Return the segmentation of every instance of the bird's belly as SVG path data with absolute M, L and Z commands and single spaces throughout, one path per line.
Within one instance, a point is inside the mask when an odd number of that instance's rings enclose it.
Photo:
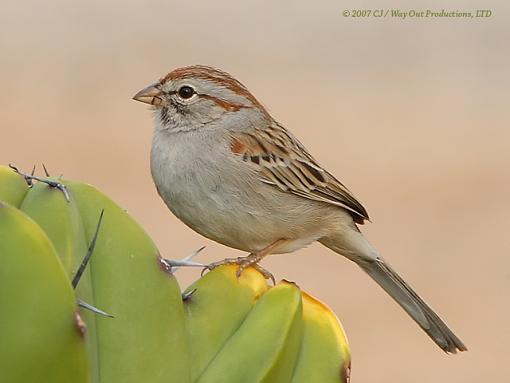
M 250 211 L 248 202 L 240 200 L 235 191 L 229 190 L 228 185 L 209 185 L 198 182 L 188 183 L 182 180 L 178 182 L 172 182 L 171 184 L 158 186 L 159 193 L 171 211 L 176 216 L 188 226 L 202 235 L 227 246 L 250 252 L 261 250 L 278 239 L 279 234 L 269 229 L 273 226 L 271 216 Z
M 330 209 L 322 209 L 319 203 L 285 193 L 275 187 L 262 183 L 255 174 L 250 174 L 247 168 L 241 173 L 237 163 L 229 159 L 205 157 L 201 155 L 190 156 L 184 151 L 164 149 L 160 152 L 156 143 L 151 156 L 151 170 L 158 192 L 171 211 L 182 221 L 191 228 L 204 236 L 227 246 L 249 252 L 258 252 L 281 238 L 288 241 L 273 253 L 284 253 L 294 251 L 309 244 L 330 232 L 332 227 L 327 226 L 325 217 Z
M 237 193 L 227 190 L 229 185 L 224 184 L 212 189 L 208 188 L 203 185 L 196 185 L 182 188 L 182 184 L 179 190 L 166 190 L 163 198 L 172 212 L 189 227 L 208 238 L 230 247 L 249 252 L 258 252 L 278 240 L 283 239 L 287 240 L 278 248 L 274 250 L 274 254 L 289 253 L 307 246 L 330 232 L 331 228 L 322 221 L 324 215 L 319 213 L 315 216 L 303 215 L 305 211 L 295 208 L 282 206 L 277 199 L 261 201 L 260 195 L 242 200 Z

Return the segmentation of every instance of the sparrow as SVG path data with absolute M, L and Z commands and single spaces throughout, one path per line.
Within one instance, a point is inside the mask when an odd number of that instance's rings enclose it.
M 155 123 L 151 152 L 151 173 L 158 192 L 172 213 L 193 230 L 210 239 L 232 248 L 251 253 L 247 256 L 211 263 L 210 268 L 225 263 L 237 263 L 240 271 L 249 266 L 257 268 L 267 277 L 267 272 L 258 263 L 267 255 L 293 252 L 316 241 L 354 262 L 393 298 L 443 351 L 450 353 L 468 350 L 463 343 L 440 318 L 379 254 L 357 227 L 369 219 L 366 209 L 341 182 L 325 169 L 318 162 L 292 133 L 276 121 L 245 86 L 226 72 L 207 66 L 196 65 L 175 69 L 159 80 L 136 93 L 133 99 L 152 106 Z

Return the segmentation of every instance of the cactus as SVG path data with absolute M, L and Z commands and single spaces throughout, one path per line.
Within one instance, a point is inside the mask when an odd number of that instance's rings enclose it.
M 24 361 L 24 349 L 36 350 L 43 340 L 47 355 L 45 368 L 39 368 L 38 376 L 49 382 L 65 381 L 103 383 L 130 382 L 202 383 L 267 382 L 344 382 L 348 380 L 350 357 L 347 342 L 340 323 L 328 308 L 300 290 L 297 285 L 284 281 L 271 288 L 260 273 L 250 267 L 237 279 L 235 266 L 223 266 L 212 270 L 181 293 L 169 262 L 163 260 L 150 238 L 121 208 L 92 186 L 77 182 L 46 178 L 29 186 L 30 176 L 17 174 L 13 170 L 0 166 L 0 202 L 0 238 L 16 238 L 17 242 L 7 241 L 0 242 L 0 276 L 9 275 L 0 279 L 0 311 L 19 316 L 26 313 L 27 308 L 22 304 L 32 292 L 35 297 L 46 292 L 34 286 L 49 279 L 48 288 L 59 289 L 52 295 L 43 297 L 49 301 L 41 312 L 28 318 L 40 325 L 40 336 L 24 343 L 13 335 L 10 344 L 19 353 L 11 353 L 0 343 L 0 372 L 8 371 L 8 383 L 36 381 L 16 374 L 15 367 Z M 77 298 L 115 316 L 109 319 L 79 308 L 80 315 L 88 327 L 84 337 L 64 320 L 66 312 L 75 320 Z M 94 235 L 101 210 L 104 217 L 89 264 L 74 293 L 70 284 Z M 26 255 L 35 231 L 41 244 L 25 259 L 16 255 Z M 9 321 L 12 334 L 23 334 L 22 321 Z M 71 370 L 80 376 L 61 380 L 50 378 Z M 52 274 L 41 268 L 34 259 L 52 262 Z M 15 290 L 24 296 L 16 301 L 9 300 Z M 30 267 L 15 266 L 15 262 L 30 262 Z M 2 325 L 3 315 L 0 321 L 0 336 L 8 327 Z M 55 339 L 49 341 L 46 333 L 55 335 Z M 52 322 L 44 316 L 53 313 Z M 27 278 L 31 281 L 20 287 Z M 3 262 L 8 255 L 11 262 Z M 64 333 L 54 328 L 67 329 Z
M 0 373 L 2 382 L 32 382 L 43 381 L 55 383 L 64 383 L 73 382 L 84 383 L 88 382 L 88 365 L 85 353 L 85 345 L 83 337 L 84 325 L 78 313 L 71 285 L 48 237 L 38 225 L 24 213 L 5 202 L 0 202 Z

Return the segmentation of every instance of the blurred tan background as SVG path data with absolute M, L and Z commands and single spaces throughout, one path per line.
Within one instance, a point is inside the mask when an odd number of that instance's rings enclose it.
M 264 262 L 278 277 L 290 279 L 329 304 L 340 317 L 349 336 L 353 354 L 353 382 L 500 382 L 508 380 L 510 329 L 510 242 L 508 233 L 510 209 L 510 53 L 510 6 L 504 1 L 320 1 L 235 1 L 193 2 L 164 0 L 138 1 L 2 1 L 0 5 L 0 164 L 11 162 L 27 170 L 43 161 L 52 173 L 93 183 L 123 205 L 148 231 L 167 258 L 179 258 L 205 244 L 207 248 L 197 259 L 204 262 L 241 254 L 201 238 L 173 217 L 156 195 L 149 172 L 149 151 L 153 119 L 146 107 L 131 100 L 133 93 L 175 67 L 199 63 L 216 66 L 234 74 L 267 106 L 276 119 L 292 130 L 328 170 L 337 175 L 366 206 L 374 222 L 362 228 L 379 250 L 438 312 L 466 343 L 470 352 L 455 356 L 444 355 L 392 301 L 354 265 L 317 244 L 291 255 L 273 257 Z M 341 16 L 344 9 L 457 9 L 461 11 L 492 9 L 491 19 L 352 19 Z M 198 276 L 198 270 L 181 270 L 177 275 L 184 286 Z

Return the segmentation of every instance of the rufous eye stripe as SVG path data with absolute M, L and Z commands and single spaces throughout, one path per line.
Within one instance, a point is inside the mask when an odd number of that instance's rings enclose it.
M 244 97 L 247 99 L 264 114 L 269 115 L 263 106 L 258 101 L 248 90 L 244 85 L 227 73 L 212 67 L 197 65 L 177 69 L 171 72 L 161 79 L 160 83 L 164 84 L 168 81 L 172 81 L 189 78 L 196 78 L 206 80 L 225 87 L 237 95 Z M 223 104 L 223 105 L 218 104 L 226 109 L 233 108 L 235 104 L 227 105 Z M 222 103 L 224 101 L 222 100 L 215 99 Z
M 235 112 L 239 110 L 244 106 L 242 105 L 236 104 L 228 102 L 224 100 L 208 95 L 203 94 L 199 94 L 199 97 L 205 99 L 209 100 L 213 102 L 220 107 L 227 111 L 231 112 Z

